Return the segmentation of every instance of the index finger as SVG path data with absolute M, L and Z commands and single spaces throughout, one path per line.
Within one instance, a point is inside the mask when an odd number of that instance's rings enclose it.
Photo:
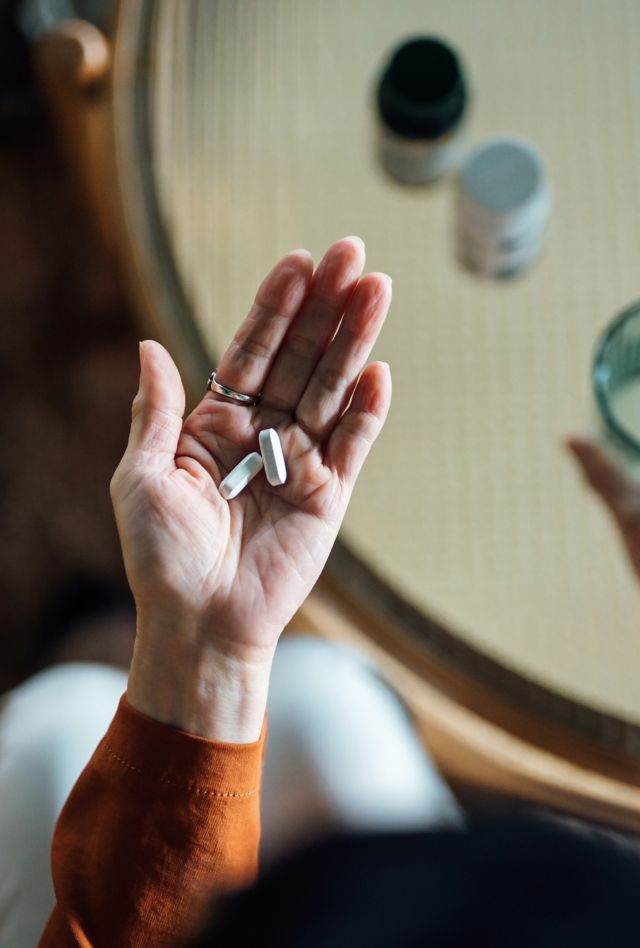
M 257 292 L 254 303 L 216 368 L 218 381 L 235 390 L 250 395 L 258 394 L 263 386 L 275 356 L 286 333 L 307 295 L 313 272 L 313 259 L 308 251 L 300 249 L 289 253 L 281 259 L 264 279 Z

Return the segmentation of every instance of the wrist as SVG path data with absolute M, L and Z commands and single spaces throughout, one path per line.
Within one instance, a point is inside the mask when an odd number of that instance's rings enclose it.
M 223 652 L 212 643 L 200 641 L 197 636 L 155 636 L 139 626 L 128 682 L 127 701 L 132 707 L 151 718 L 209 740 L 233 743 L 250 743 L 259 740 L 265 715 L 273 650 L 241 656 Z

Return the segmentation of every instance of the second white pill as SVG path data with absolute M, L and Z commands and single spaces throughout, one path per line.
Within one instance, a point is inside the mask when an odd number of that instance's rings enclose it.
M 262 456 L 255 451 L 248 455 L 224 478 L 219 487 L 219 490 L 222 497 L 228 500 L 232 499 L 238 495 L 260 471 L 263 466 Z
M 287 473 L 285 461 L 281 443 L 278 433 L 275 429 L 269 428 L 260 432 L 259 437 L 259 443 L 265 470 L 265 474 L 270 485 L 275 486 L 279 486 L 285 483 L 287 478 Z

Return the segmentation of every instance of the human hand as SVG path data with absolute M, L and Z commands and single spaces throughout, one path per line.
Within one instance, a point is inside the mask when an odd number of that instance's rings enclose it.
M 263 394 L 258 406 L 246 408 L 208 393 L 183 424 L 185 397 L 178 371 L 167 352 L 154 341 L 141 345 L 141 387 L 135 399 L 129 445 L 112 481 L 112 496 L 128 577 L 138 610 L 138 631 L 127 699 L 141 711 L 202 734 L 228 740 L 259 736 L 270 666 L 279 634 L 313 587 L 333 545 L 359 471 L 386 418 L 392 392 L 388 365 L 376 362 L 362 369 L 383 323 L 391 300 L 391 280 L 381 273 L 362 276 L 365 249 L 358 239 L 348 238 L 332 244 L 316 271 L 307 251 L 296 251 L 283 258 L 261 284 L 253 307 L 218 365 L 218 378 L 236 391 Z M 217 491 L 222 478 L 248 453 L 258 449 L 258 431 L 269 426 L 278 429 L 290 475 L 285 485 L 273 488 L 261 472 L 238 497 L 227 503 Z M 187 711 L 182 697 L 189 691 Z
M 621 463 L 613 458 L 596 439 L 572 437 L 566 440 L 565 444 L 575 459 L 586 481 L 607 507 L 617 527 L 636 576 L 640 579 L 640 484 L 629 476 Z

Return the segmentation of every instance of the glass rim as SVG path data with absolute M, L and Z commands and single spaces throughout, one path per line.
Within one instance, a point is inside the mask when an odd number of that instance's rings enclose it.
M 640 316 L 640 301 L 636 301 L 620 312 L 608 325 L 603 331 L 597 342 L 592 367 L 592 380 L 596 402 L 607 427 L 623 445 L 632 450 L 635 454 L 640 455 L 640 440 L 636 439 L 630 432 L 617 421 L 610 407 L 608 398 L 607 387 L 609 381 L 610 371 L 605 361 L 608 348 L 617 334 L 628 321 L 635 316 Z

